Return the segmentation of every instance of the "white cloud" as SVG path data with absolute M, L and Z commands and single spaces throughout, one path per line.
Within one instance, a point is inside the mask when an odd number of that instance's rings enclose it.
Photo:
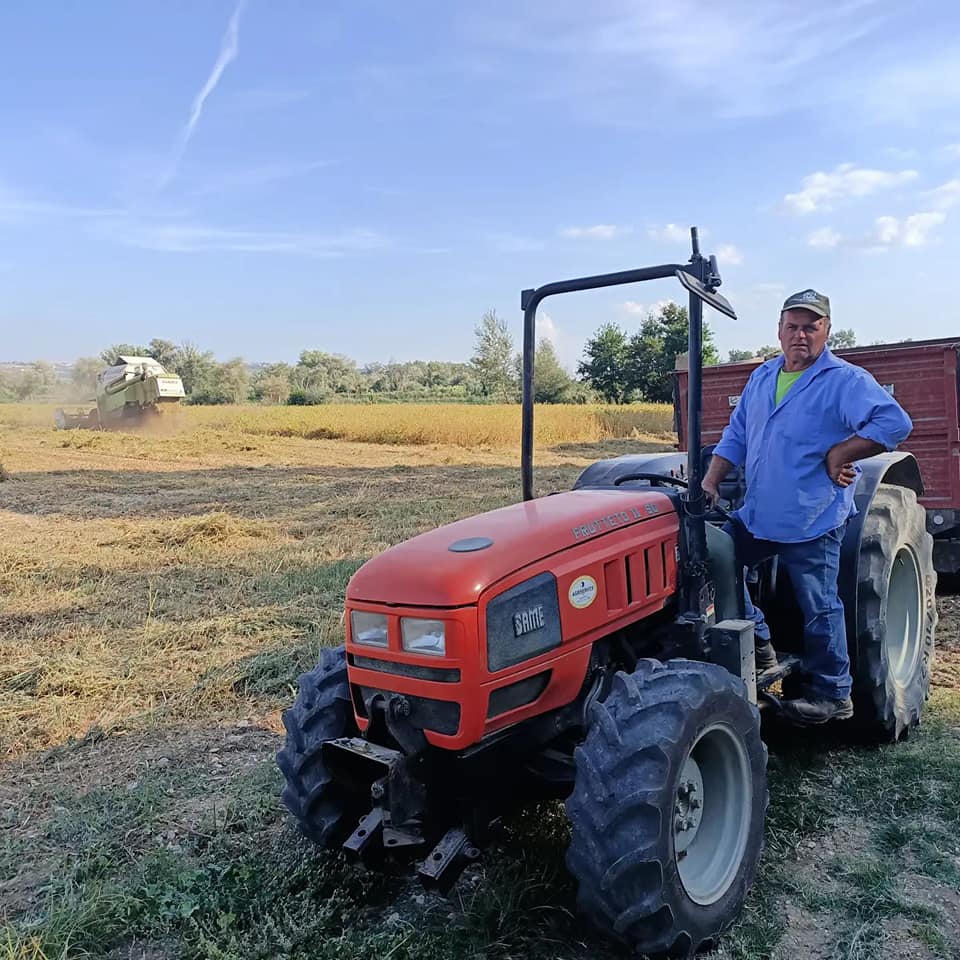
M 943 184 L 939 187 L 927 192 L 923 195 L 929 198 L 932 205 L 939 209 L 947 209 L 955 205 L 960 202 L 960 178 L 955 178 Z
M 668 223 L 662 226 L 653 226 L 648 229 L 648 234 L 653 240 L 682 243 L 690 242 L 690 233 L 689 228 L 682 227 L 673 223 Z M 704 231 L 700 231 L 701 239 Z
M 876 217 L 873 237 L 875 244 L 881 247 L 917 247 L 926 245 L 933 230 L 945 221 L 946 215 L 940 211 L 918 212 L 902 219 L 889 216 Z
M 198 224 L 139 222 L 132 222 L 111 224 L 107 234 L 109 238 L 128 246 L 155 251 L 179 253 L 231 252 L 289 254 L 311 257 L 336 257 L 381 247 L 387 242 L 383 236 L 373 231 L 358 229 L 336 234 L 302 231 L 273 231 L 230 229 Z
M 743 256 L 741 251 L 734 244 L 721 244 L 715 252 L 721 271 L 723 266 L 728 264 L 734 266 L 739 265 L 743 263 Z
M 607 224 L 597 224 L 592 226 L 582 227 L 568 227 L 560 230 L 560 235 L 565 238 L 574 239 L 586 238 L 591 239 L 612 239 L 632 232 L 632 227 Z
M 218 55 L 213 67 L 204 84 L 194 99 L 189 117 L 179 137 L 173 156 L 158 185 L 158 189 L 164 189 L 174 178 L 199 121 L 206 101 L 218 84 L 226 68 L 237 56 L 239 48 L 239 20 L 245 0 L 238 0 L 223 37 Z
M 871 253 L 881 253 L 898 248 L 915 248 L 927 245 L 933 238 L 933 231 L 946 220 L 946 214 L 941 211 L 922 211 L 903 218 L 887 215 L 876 217 L 872 227 L 864 236 L 844 236 L 827 227 L 815 232 L 808 237 L 808 245 L 829 249 L 840 247 Z
M 785 207 L 793 213 L 806 214 L 819 210 L 830 210 L 831 201 L 852 197 L 861 197 L 892 188 L 914 180 L 919 174 L 914 170 L 888 171 L 866 168 L 859 168 L 850 163 L 839 164 L 832 172 L 819 171 L 804 177 L 800 192 L 785 194 L 784 201 Z
M 658 95 L 642 113 L 653 111 L 660 102 L 666 107 L 687 96 L 699 97 L 711 113 L 722 118 L 764 115 L 818 102 L 850 58 L 842 52 L 873 33 L 890 13 L 880 11 L 876 0 L 854 0 L 798 5 L 779 0 L 729 0 L 712 6 L 693 0 L 676 0 L 661 4 L 639 4 L 618 0 L 593 4 L 589 20 L 584 21 L 581 4 L 566 0 L 548 4 L 522 3 L 510 5 L 512 23 L 504 20 L 493 29 L 518 44 L 549 52 L 564 70 L 550 77 L 557 95 L 591 98 L 593 110 L 611 112 L 635 101 L 635 90 L 658 86 Z M 532 23 L 516 14 L 536 10 Z
M 658 313 L 663 307 L 676 302 L 670 299 L 662 299 L 650 304 L 646 304 L 635 301 L 626 301 L 620 305 L 620 310 L 630 316 L 645 318 L 649 315 Z
M 103 219 L 121 216 L 124 212 L 118 208 L 77 205 L 63 202 L 41 199 L 32 194 L 16 189 L 0 180 L 0 223 L 25 223 L 53 219 Z
M 808 235 L 807 242 L 809 246 L 817 248 L 833 248 L 837 246 L 842 238 L 840 233 L 828 226 L 814 231 Z

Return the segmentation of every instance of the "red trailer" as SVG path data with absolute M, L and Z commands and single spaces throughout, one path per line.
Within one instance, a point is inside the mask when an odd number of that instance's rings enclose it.
M 920 502 L 926 507 L 928 529 L 935 539 L 934 559 L 939 573 L 960 573 L 960 422 L 958 418 L 958 391 L 960 387 L 959 338 L 951 338 L 852 348 L 835 351 L 838 356 L 869 371 L 879 383 L 891 392 L 912 418 L 914 429 L 901 448 L 914 454 L 919 463 L 925 490 Z M 751 373 L 763 361 L 751 360 L 703 367 L 703 444 L 717 443 Z M 686 449 L 686 373 L 684 357 L 678 359 L 677 379 L 679 388 L 675 408 L 680 449 Z

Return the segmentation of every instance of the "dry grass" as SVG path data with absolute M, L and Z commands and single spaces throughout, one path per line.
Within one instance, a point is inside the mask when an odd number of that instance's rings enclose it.
M 150 432 L 162 436 L 214 435 L 292 437 L 313 440 L 342 440 L 378 444 L 510 447 L 516 445 L 520 430 L 520 409 L 518 405 L 431 404 L 332 404 L 309 407 L 262 407 L 250 406 L 186 407 L 165 411 L 148 425 Z M 673 438 L 673 412 L 670 405 L 641 403 L 620 406 L 594 405 L 545 405 L 538 408 L 536 419 L 536 442 L 542 446 L 626 438 L 666 440 Z M 40 404 L 26 405 L 0 405 L 0 428 L 51 428 L 54 406 Z M 64 435 L 63 442 L 72 447 L 101 447 L 100 434 L 75 430 Z
M 361 560 L 418 531 L 518 498 L 517 450 L 506 443 L 484 447 L 479 438 L 498 437 L 515 411 L 504 408 L 444 408 L 441 428 L 464 443 L 406 445 L 308 438 L 339 418 L 368 441 L 377 431 L 414 432 L 424 408 L 186 408 L 173 417 L 162 416 L 154 434 L 52 430 L 45 407 L 1 406 L 0 457 L 13 480 L 0 493 L 0 756 L 15 757 L 102 730 L 115 730 L 198 717 L 274 716 L 279 699 L 248 697 L 249 691 L 293 681 L 298 663 L 339 636 L 343 589 Z M 591 459 L 650 446 L 635 440 L 583 444 L 600 409 L 566 408 L 587 418 L 564 431 L 559 421 L 544 428 L 570 444 L 538 450 L 538 480 L 551 489 L 563 488 Z M 283 676 L 274 684 L 246 676 L 250 659 L 280 650 L 294 653 L 267 666 Z M 461 412 L 475 419 L 459 423 Z

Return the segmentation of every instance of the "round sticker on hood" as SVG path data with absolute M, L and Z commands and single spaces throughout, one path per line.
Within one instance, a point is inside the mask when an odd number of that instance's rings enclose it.
M 581 575 L 572 582 L 568 590 L 568 600 L 573 607 L 580 609 L 590 606 L 597 597 L 597 583 L 593 577 L 586 575 Z

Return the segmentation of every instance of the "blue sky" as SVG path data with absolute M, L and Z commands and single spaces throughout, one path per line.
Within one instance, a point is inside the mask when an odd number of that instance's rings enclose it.
M 621 0 L 487 0 L 483 3 L 367 0 L 127 3 L 8 0 L 0 10 L 0 359 L 71 359 L 120 340 L 191 339 L 225 359 L 293 360 L 303 347 L 343 353 L 359 360 L 468 359 L 479 315 L 494 307 L 520 339 L 519 290 L 548 281 L 686 258 L 688 224 L 700 224 L 704 248 L 719 255 L 726 294 L 741 315 L 736 323 L 708 314 L 722 350 L 770 343 L 783 296 L 811 285 L 831 295 L 835 326 L 853 326 L 861 341 L 960 335 L 953 280 L 960 219 L 960 6 L 948 2 L 677 0 L 658 5 Z M 679 286 L 664 282 L 547 300 L 541 327 L 572 369 L 588 336 L 606 320 L 634 329 L 650 305 L 678 295 Z

